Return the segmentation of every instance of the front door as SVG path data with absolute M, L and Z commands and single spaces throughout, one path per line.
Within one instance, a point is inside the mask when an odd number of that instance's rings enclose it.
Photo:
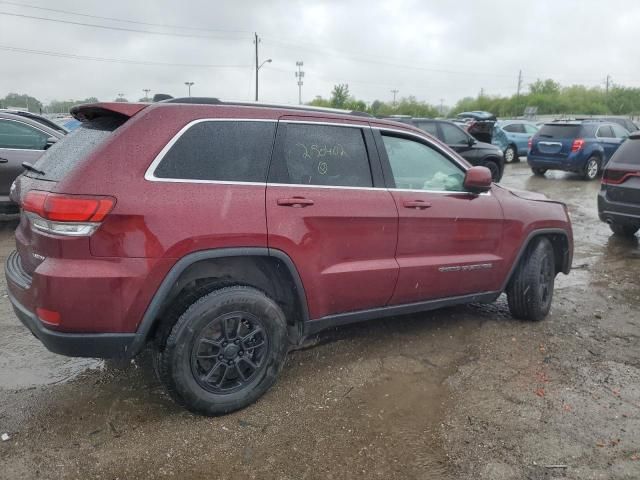
M 504 260 L 501 255 L 503 216 L 499 202 L 490 192 L 480 195 L 465 191 L 463 186 L 465 169 L 458 161 L 427 139 L 381 130 L 376 136 L 387 178 L 393 179 L 389 186 L 399 212 L 399 231 L 396 258 L 400 267 L 399 280 L 390 304 L 405 304 L 433 299 L 496 291 L 500 286 Z
M 306 292 L 310 317 L 315 320 L 328 315 L 385 306 L 392 294 L 398 275 L 398 267 L 395 257 L 398 215 L 393 198 L 383 183 L 380 165 L 369 125 L 313 123 L 303 120 L 280 120 L 271 164 L 266 196 L 266 204 L 269 247 L 283 251 L 289 255 L 298 269 Z

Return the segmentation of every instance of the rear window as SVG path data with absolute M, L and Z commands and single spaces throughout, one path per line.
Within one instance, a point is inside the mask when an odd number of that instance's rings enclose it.
M 64 137 L 48 149 L 35 164 L 36 168 L 43 171 L 45 175 L 39 175 L 28 171 L 27 175 L 54 181 L 59 181 L 85 159 L 117 128 L 124 123 L 125 119 L 121 117 L 101 117 L 89 122 L 85 122 L 78 128 Z
M 619 164 L 636 165 L 640 166 L 640 137 L 633 137 L 623 142 L 612 158 L 610 164 Z
M 203 121 L 193 125 L 183 133 L 164 156 L 154 172 L 156 178 L 220 181 L 266 182 L 266 171 L 272 148 L 276 126 L 275 122 L 241 121 Z
M 578 137 L 581 127 L 580 125 L 552 124 L 547 124 L 542 126 L 538 133 L 539 137 L 546 138 L 562 139 L 563 138 L 574 138 Z

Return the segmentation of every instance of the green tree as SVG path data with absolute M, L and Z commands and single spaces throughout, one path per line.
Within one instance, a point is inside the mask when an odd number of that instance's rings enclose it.
M 42 103 L 35 98 L 26 94 L 10 93 L 0 100 L 0 106 L 3 108 L 11 108 L 11 107 L 28 109 L 30 112 L 39 113 L 42 111 Z
M 350 100 L 350 96 L 348 84 L 338 84 L 334 86 L 331 96 L 330 103 L 333 108 L 345 108 L 346 103 Z
M 95 97 L 90 97 L 80 100 L 65 100 L 67 101 L 52 100 L 49 104 L 45 106 L 45 111 L 48 113 L 69 113 L 70 109 L 74 106 L 79 104 L 92 103 L 97 103 L 99 100 Z

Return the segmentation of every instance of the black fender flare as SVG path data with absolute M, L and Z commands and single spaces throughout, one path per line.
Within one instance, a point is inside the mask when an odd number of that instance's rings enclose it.
M 569 245 L 569 236 L 566 230 L 559 228 L 550 228 L 546 229 L 537 229 L 530 232 L 522 244 L 506 278 L 500 290 L 501 292 L 505 291 L 522 258 L 530 244 L 537 236 L 560 235 L 565 237 L 569 246 L 569 250 L 569 251 L 563 254 L 563 267 L 561 271 L 566 274 L 570 272 L 572 261 L 572 250 L 571 245 Z
M 296 286 L 296 293 L 301 306 L 302 322 L 306 323 L 309 319 L 308 307 L 305 290 L 299 273 L 294 263 L 286 253 L 280 250 L 264 247 L 244 247 L 240 248 L 225 248 L 204 250 L 191 253 L 179 259 L 169 271 L 156 291 L 144 314 L 136 332 L 136 337 L 130 348 L 129 355 L 134 356 L 142 351 L 165 301 L 175 283 L 186 269 L 195 263 L 205 260 L 233 257 L 271 257 L 282 261 L 288 270 Z

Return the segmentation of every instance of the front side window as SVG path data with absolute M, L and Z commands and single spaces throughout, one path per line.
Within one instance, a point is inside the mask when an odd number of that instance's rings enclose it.
M 443 123 L 440 126 L 442 130 L 444 144 L 445 143 L 448 145 L 461 145 L 468 144 L 469 138 L 467 134 L 463 130 L 456 126 L 451 124 Z
M 629 132 L 624 128 L 621 126 L 616 124 L 612 124 L 611 127 L 613 130 L 614 136 L 619 139 L 626 138 L 629 136 Z
M 285 124 L 279 130 L 270 175 L 270 181 L 276 183 L 325 186 L 364 187 L 372 187 L 372 180 L 367 151 L 361 128 L 308 124 L 292 124 Z
M 267 167 L 271 152 L 276 126 L 275 122 L 239 121 L 202 121 L 193 125 L 183 133 L 165 155 L 155 170 L 154 176 L 160 178 L 218 181 L 265 182 Z
M 9 120 L 0 120 L 0 148 L 36 150 L 44 150 L 46 146 L 48 135 L 43 132 L 21 122 Z
M 403 189 L 433 191 L 443 191 L 460 192 L 465 191 L 463 186 L 464 180 L 464 170 L 440 152 L 422 143 L 405 138 L 383 134 L 383 141 L 397 189 Z

